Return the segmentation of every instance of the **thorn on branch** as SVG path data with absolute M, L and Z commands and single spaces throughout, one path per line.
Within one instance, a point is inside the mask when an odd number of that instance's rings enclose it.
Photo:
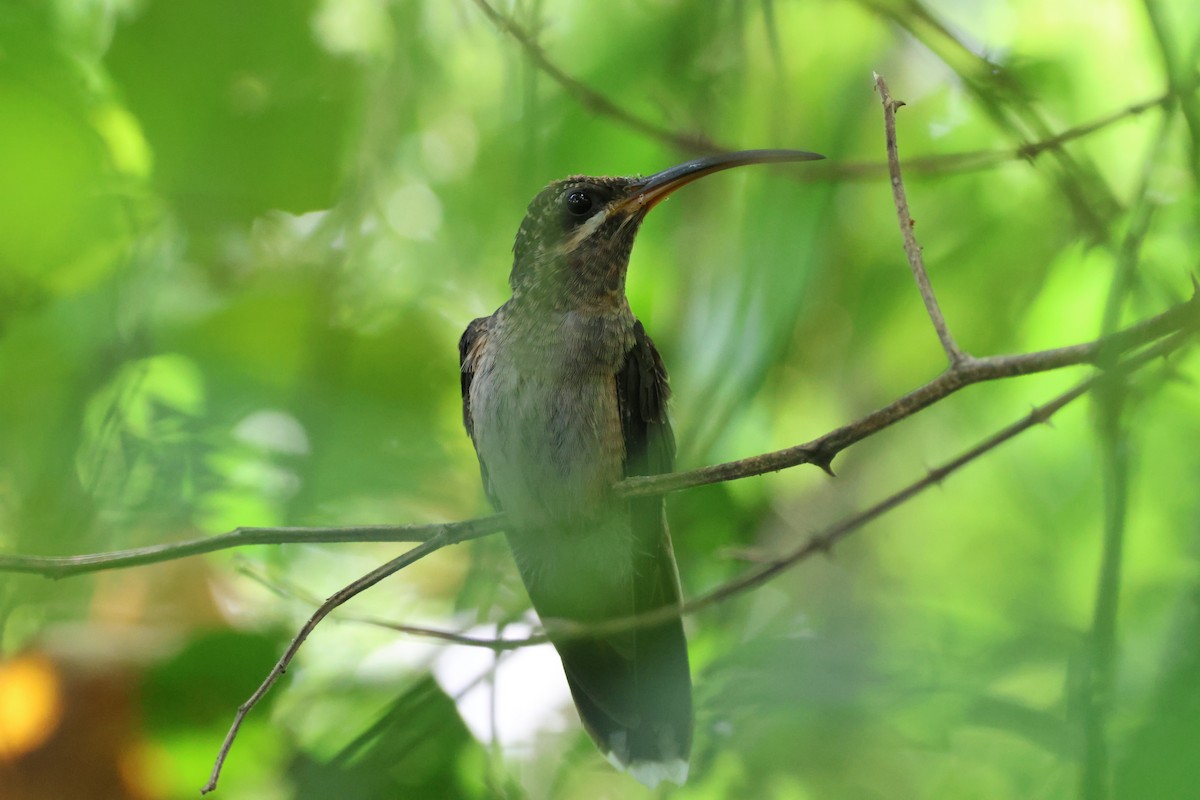
M 810 538 L 810 544 L 812 551 L 819 553 L 829 558 L 834 557 L 833 549 L 834 541 L 833 537 L 826 535 L 820 535 Z
M 1031 408 L 1031 417 L 1036 423 L 1044 425 L 1052 429 L 1056 429 L 1052 415 L 1044 412 L 1044 410 L 1035 406 Z
M 834 478 L 838 477 L 832 468 L 832 461 L 836 454 L 815 453 L 812 458 L 812 463 L 820 468 L 828 475 Z
M 953 470 L 943 467 L 931 469 L 927 472 L 927 480 L 932 484 L 941 487 L 944 481 Z
M 1043 407 L 1035 407 L 1030 410 L 1029 419 L 1032 424 L 1036 424 L 1045 425 L 1053 429 L 1054 427 L 1052 420 L 1054 410 Z
M 735 547 L 725 548 L 719 551 L 719 556 L 724 559 L 733 560 L 754 564 L 767 564 L 772 563 L 778 559 L 771 556 L 760 548 L 744 547 L 739 548 Z

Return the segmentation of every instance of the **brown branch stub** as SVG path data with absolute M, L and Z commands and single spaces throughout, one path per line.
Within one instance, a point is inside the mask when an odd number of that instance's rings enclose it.
M 885 134 L 889 173 L 906 255 L 928 313 L 952 369 L 970 360 L 970 356 L 964 353 L 958 346 L 945 321 L 930 282 L 923 260 L 922 252 L 913 232 L 913 223 L 901 174 L 896 132 L 895 111 L 905 103 L 893 99 L 883 78 L 877 73 L 873 73 L 876 89 L 880 95 L 884 110 Z

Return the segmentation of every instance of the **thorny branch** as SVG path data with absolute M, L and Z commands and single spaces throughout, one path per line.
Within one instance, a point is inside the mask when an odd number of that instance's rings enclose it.
M 1191 342 L 1195 329 L 1179 331 L 1115 365 L 1106 372 L 1097 373 L 1044 405 L 1034 409 L 1022 419 L 1006 427 L 950 461 L 929 471 L 925 476 L 866 509 L 837 522 L 809 539 L 789 553 L 768 562 L 683 605 L 682 613 L 691 614 L 761 585 L 796 564 L 818 553 L 826 552 L 849 534 L 897 507 L 931 486 L 939 484 L 964 466 L 1028 429 L 1047 422 L 1057 411 L 1101 385 L 1118 380 Z M 588 626 L 561 626 L 566 635 L 604 635 L 638 627 L 655 625 L 673 617 L 672 609 L 664 608 L 636 616 Z M 519 642 L 501 640 L 504 649 L 519 646 Z M 531 645 L 544 641 L 546 637 L 531 637 Z M 553 628 L 558 639 L 560 627 Z

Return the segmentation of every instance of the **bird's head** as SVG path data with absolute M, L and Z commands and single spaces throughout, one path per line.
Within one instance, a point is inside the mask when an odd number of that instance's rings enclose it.
M 514 263 L 510 279 L 515 298 L 559 308 L 574 308 L 622 298 L 627 267 L 636 232 L 648 212 L 676 189 L 714 172 L 748 164 L 816 160 L 824 157 L 815 153 L 790 150 L 752 150 L 712 156 L 689 161 L 647 177 L 598 177 L 574 176 L 551 183 L 532 200 L 514 242 Z

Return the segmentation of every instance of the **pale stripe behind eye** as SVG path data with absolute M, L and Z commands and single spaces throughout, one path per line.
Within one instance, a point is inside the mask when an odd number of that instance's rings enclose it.
M 580 244 L 594 233 L 602 224 L 608 220 L 611 210 L 611 204 L 583 222 L 563 243 L 560 252 L 564 255 L 574 251 Z

